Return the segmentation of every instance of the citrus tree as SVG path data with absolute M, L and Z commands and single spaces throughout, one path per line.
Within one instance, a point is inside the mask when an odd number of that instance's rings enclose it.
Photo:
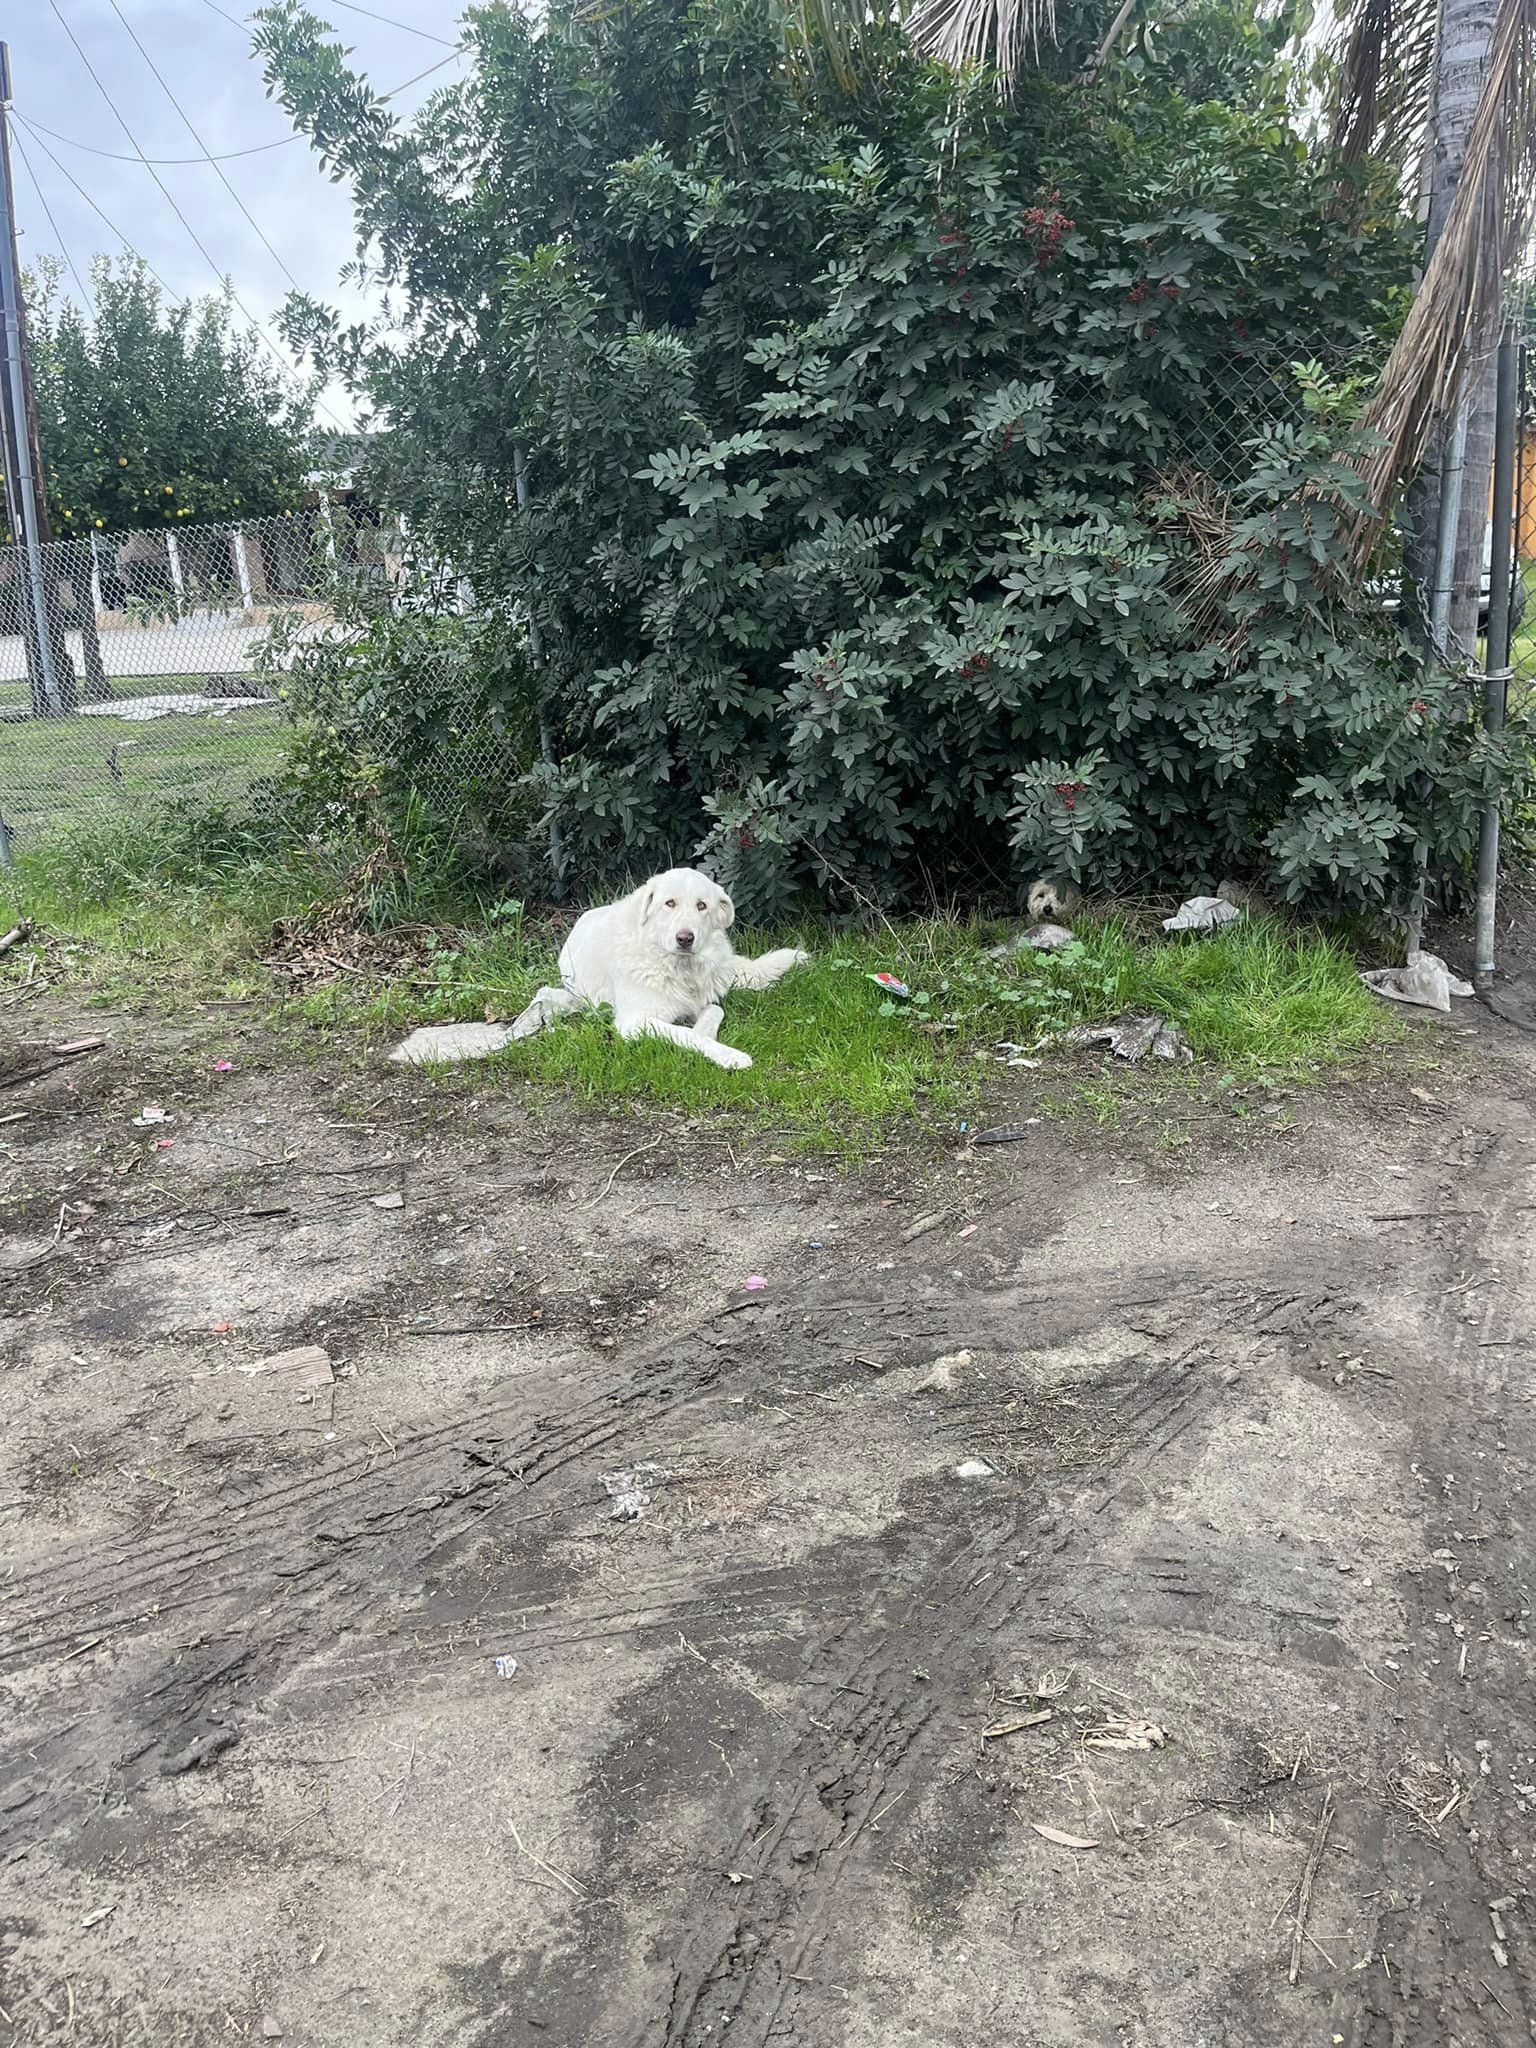
M 58 267 L 41 263 L 24 280 L 48 515 L 56 537 L 278 514 L 299 502 L 309 461 L 311 394 L 288 378 L 257 336 L 236 323 L 228 294 L 168 305 L 141 261 L 100 258 L 91 266 L 91 315 L 62 292 Z

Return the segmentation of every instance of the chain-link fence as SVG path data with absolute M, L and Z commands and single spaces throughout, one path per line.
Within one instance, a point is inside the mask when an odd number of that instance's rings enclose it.
M 315 636 L 351 630 L 338 622 L 339 606 L 356 615 L 358 597 L 383 606 L 398 603 L 406 580 L 406 548 L 399 525 L 323 497 L 290 515 L 238 523 L 158 529 L 49 542 L 33 564 L 23 548 L 0 549 L 0 814 L 10 851 L 34 848 L 64 826 L 96 813 L 242 801 L 282 769 L 288 739 L 278 688 L 287 650 Z
M 0 850 L 33 850 L 73 823 L 105 815 L 172 814 L 213 804 L 249 809 L 274 800 L 293 730 L 281 689 L 284 669 L 307 640 L 354 633 L 371 611 L 415 607 L 431 585 L 440 605 L 446 578 L 415 563 L 399 523 L 340 498 L 321 495 L 286 517 L 66 539 L 46 545 L 34 573 L 23 549 L 0 549 Z M 1218 499 L 1251 471 L 1255 438 L 1305 418 L 1299 359 L 1316 354 L 1333 383 L 1375 367 L 1340 351 L 1249 345 L 1237 336 L 1230 357 L 1179 401 L 1165 392 L 1156 414 L 1108 385 L 1068 406 L 1086 463 L 1125 475 L 1203 481 Z M 408 771 L 433 813 L 452 815 L 516 772 L 490 733 L 482 703 L 436 704 L 433 741 Z M 398 761 L 397 735 L 353 724 L 340 743 L 373 758 Z M 474 673 L 445 654 L 439 697 L 474 693 Z M 1523 492 L 1519 555 L 1536 563 L 1535 488 Z M 1516 675 L 1536 657 L 1523 639 L 1516 647 Z M 1536 429 L 1533 425 L 1530 474 L 1536 475 Z

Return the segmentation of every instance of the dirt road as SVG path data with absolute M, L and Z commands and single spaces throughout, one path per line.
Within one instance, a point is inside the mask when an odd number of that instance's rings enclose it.
M 319 2048 L 900 2048 L 1131 2048 L 1398 2048 L 1526 2042 L 1536 2020 L 1536 1733 L 1531 1712 L 1532 1041 L 1493 1019 L 1441 1027 L 1448 1068 L 1301 1099 L 1297 1129 L 1167 1157 L 1048 1120 L 1021 1146 L 896 1159 L 851 1176 L 668 1118 L 574 1130 L 488 1078 L 482 1100 L 397 1073 L 273 1070 L 248 1032 L 230 1073 L 212 1069 L 205 1032 L 166 1052 L 133 1020 L 31 1014 L 3 1054 L 0 1503 L 0 2043 L 207 2043 L 278 2038 Z M 51 1067 L 48 1046 L 92 1030 L 108 1043 Z

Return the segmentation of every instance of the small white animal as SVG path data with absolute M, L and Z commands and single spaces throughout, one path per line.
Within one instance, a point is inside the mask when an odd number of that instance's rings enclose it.
M 1066 924 L 1083 906 L 1082 893 L 1076 885 L 1065 878 L 1039 877 L 1032 882 L 1027 893 L 1026 906 L 1031 921 L 1036 923 L 1053 920 Z
M 543 1030 L 558 1016 L 604 1004 L 611 1005 L 620 1037 L 658 1036 L 702 1055 L 724 1069 L 752 1067 L 750 1056 L 717 1040 L 723 1013 L 720 1000 L 731 988 L 765 989 L 810 956 L 797 948 L 778 949 L 753 962 L 736 955 L 726 935 L 736 916 L 729 894 L 702 872 L 681 867 L 650 879 L 621 901 L 587 911 L 578 919 L 559 957 L 561 987 L 542 987 L 512 1026 L 512 1037 L 522 1040 Z

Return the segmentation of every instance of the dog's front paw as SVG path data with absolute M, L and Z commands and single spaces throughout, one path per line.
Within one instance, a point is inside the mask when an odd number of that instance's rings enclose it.
M 726 1070 L 742 1070 L 749 1069 L 754 1065 L 751 1056 L 736 1048 L 720 1044 L 716 1044 L 711 1055 L 717 1065 Z
M 516 1018 L 511 1027 L 511 1038 L 515 1041 L 528 1039 L 543 1032 L 551 1021 L 550 1013 L 542 1004 L 534 1002 Z
M 812 956 L 808 951 L 798 948 L 789 949 L 788 957 L 790 966 L 795 967 L 807 964 L 811 961 Z

